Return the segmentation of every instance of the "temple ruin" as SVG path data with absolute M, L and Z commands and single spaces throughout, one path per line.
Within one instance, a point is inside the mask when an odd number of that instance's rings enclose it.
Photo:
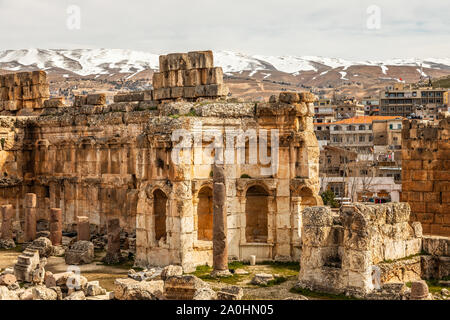
M 88 240 L 86 221 L 95 232 L 106 234 L 109 221 L 116 218 L 122 231 L 136 234 L 136 264 L 140 266 L 174 264 L 183 266 L 184 272 L 191 271 L 198 265 L 213 264 L 213 243 L 227 243 L 228 259 L 249 260 L 253 254 L 260 261 L 268 260 L 299 261 L 301 249 L 301 209 L 320 204 L 318 171 L 319 151 L 313 127 L 313 102 L 315 98 L 312 94 L 283 92 L 266 103 L 243 102 L 229 97 L 221 68 L 214 67 L 212 53 L 208 51 L 160 56 L 160 71 L 154 74 L 153 90 L 116 94 L 113 103 L 107 105 L 104 93 L 76 97 L 72 105 L 66 105 L 61 98 L 49 98 L 45 71 L 0 76 L 1 95 L 0 138 L 1 142 L 0 161 L 0 204 L 13 206 L 14 220 L 19 221 L 28 241 L 35 237 L 33 221 L 40 225 L 50 224 L 53 238 L 59 241 L 60 231 L 86 230 L 79 234 L 80 240 Z M 216 132 L 225 133 L 229 129 L 246 134 L 243 142 L 232 157 L 236 162 L 222 164 L 224 192 L 216 190 L 212 164 L 219 155 L 220 146 L 198 159 L 197 148 L 183 149 L 180 155 L 185 161 L 178 163 L 173 159 L 173 150 L 181 142 L 172 138 L 176 130 L 203 136 Z M 215 196 L 225 196 L 226 229 L 216 224 L 213 215 L 224 210 L 216 210 Z M 270 170 L 271 163 L 260 163 L 262 153 L 276 162 L 276 171 Z M 200 142 L 200 149 L 205 150 L 216 138 L 210 136 Z M 254 139 L 267 145 L 267 150 L 250 147 Z M 276 130 L 278 154 L 271 154 Z M 233 141 L 227 137 L 225 144 Z M 239 156 L 246 161 L 236 161 Z

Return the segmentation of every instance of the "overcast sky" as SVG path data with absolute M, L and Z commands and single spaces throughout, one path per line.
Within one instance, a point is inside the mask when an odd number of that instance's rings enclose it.
M 0 0 L 0 49 L 44 48 L 48 49 L 99 48 L 114 48 L 140 50 L 156 53 L 206 49 L 235 51 L 252 54 L 271 55 L 314 55 L 352 59 L 383 59 L 397 57 L 450 57 L 450 0 L 248 0 L 124 0 L 119 1 L 105 0 Z M 367 20 L 371 18 L 366 9 L 371 5 L 377 5 L 381 10 L 381 29 L 367 29 Z M 80 29 L 70 30 L 67 26 L 67 20 L 74 16 L 67 13 L 69 5 L 77 5 L 81 11 Z

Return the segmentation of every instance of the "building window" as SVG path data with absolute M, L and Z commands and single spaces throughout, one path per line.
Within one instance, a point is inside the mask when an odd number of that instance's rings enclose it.
M 359 142 L 365 142 L 365 136 L 359 136 Z

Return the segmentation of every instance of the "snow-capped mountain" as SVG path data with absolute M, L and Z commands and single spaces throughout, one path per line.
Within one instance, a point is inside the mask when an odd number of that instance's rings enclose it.
M 116 49 L 83 49 L 69 50 L 47 49 L 26 49 L 24 50 L 12 50 L 0 51 L 0 69 L 13 71 L 26 70 L 30 68 L 51 69 L 62 69 L 81 76 L 96 75 L 103 75 L 114 73 L 134 74 L 144 70 L 158 70 L 158 54 L 137 51 Z M 317 76 L 323 76 L 333 70 L 340 72 L 341 79 L 345 80 L 348 68 L 366 66 L 379 67 L 379 71 L 386 75 L 390 67 L 413 67 L 417 70 L 419 77 L 421 72 L 427 74 L 420 68 L 450 71 L 450 58 L 406 59 L 394 59 L 375 61 L 351 61 L 343 59 L 312 56 L 277 56 L 249 55 L 228 51 L 216 51 L 214 55 L 216 66 L 221 66 L 226 74 L 248 72 L 250 76 L 254 75 L 259 72 L 267 75 L 273 72 L 279 72 L 296 76 L 304 72 L 318 73 Z

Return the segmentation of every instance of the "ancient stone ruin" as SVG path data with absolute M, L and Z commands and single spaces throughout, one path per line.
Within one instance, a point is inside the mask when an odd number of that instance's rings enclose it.
M 339 214 L 335 214 L 327 207 L 312 207 L 304 209 L 303 213 L 301 265 L 297 287 L 316 291 L 355 296 L 368 299 L 410 299 L 403 283 L 418 281 L 422 279 L 443 279 L 448 273 L 430 274 L 430 270 L 449 268 L 447 252 L 439 252 L 433 255 L 426 243 L 430 241 L 437 241 L 434 246 L 442 248 L 446 246 L 446 239 L 427 238 L 422 236 L 422 228 L 420 222 L 410 222 L 410 206 L 406 203 L 393 203 L 376 205 L 370 204 L 355 203 L 341 208 Z
M 271 260 L 298 260 L 300 256 L 300 213 L 303 207 L 322 204 L 319 196 L 318 161 L 319 150 L 312 123 L 314 95 L 307 93 L 294 93 L 284 92 L 267 103 L 240 102 L 235 99 L 227 99 L 221 69 L 214 67 L 211 53 L 207 51 L 194 53 L 161 56 L 161 70 L 155 74 L 154 91 L 116 94 L 113 104 L 106 105 L 105 94 L 92 94 L 76 97 L 72 106 L 44 107 L 39 114 L 27 117 L 3 116 L 0 122 L 0 135 L 2 139 L 1 162 L 4 177 L 1 182 L 1 203 L 12 204 L 19 220 L 23 223 L 27 242 L 36 239 L 34 221 L 48 221 L 59 231 L 55 220 L 51 223 L 50 208 L 58 208 L 62 211 L 62 232 L 80 231 L 80 236 L 87 240 L 87 223 L 83 233 L 76 225 L 87 217 L 92 234 L 106 235 L 108 220 L 119 219 L 120 231 L 136 235 L 136 264 L 141 266 L 178 264 L 188 271 L 198 265 L 213 264 L 213 171 L 210 155 L 187 163 L 175 163 L 171 156 L 179 140 L 171 141 L 174 130 L 198 133 L 204 136 L 203 150 L 208 146 L 207 133 L 213 131 L 224 132 L 229 129 L 245 133 L 246 143 L 236 148 L 235 159 L 240 154 L 245 163 L 223 164 L 225 177 L 228 254 L 229 259 L 249 260 L 254 255 L 258 261 Z M 272 165 L 253 162 L 251 155 L 257 154 L 248 141 L 267 141 L 267 155 L 271 152 L 271 133 L 277 130 L 279 147 L 278 157 L 272 161 L 277 167 L 276 172 L 267 174 Z M 189 151 L 193 160 L 196 152 L 195 148 Z M 99 242 L 97 237 L 91 239 L 96 246 Z M 183 89 L 183 95 L 172 94 Z
M 450 115 L 442 112 L 441 119 L 433 121 L 403 120 L 402 143 L 402 201 L 410 203 L 412 212 L 411 220 L 422 222 L 424 234 L 450 236 Z

